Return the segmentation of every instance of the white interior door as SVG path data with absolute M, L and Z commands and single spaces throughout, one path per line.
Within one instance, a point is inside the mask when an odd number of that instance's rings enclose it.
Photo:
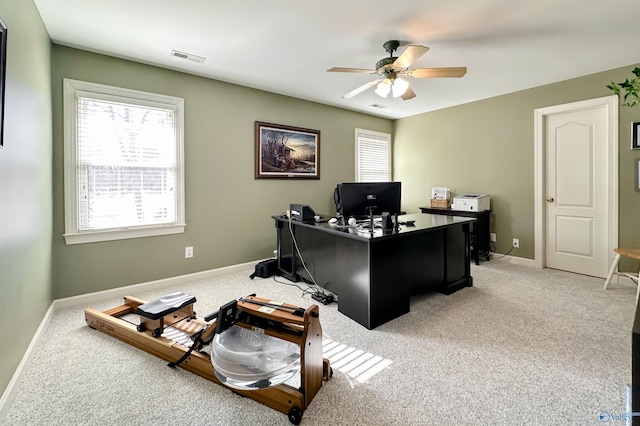
M 611 166 L 614 162 L 617 176 L 617 135 L 612 142 L 612 127 L 617 128 L 617 119 L 612 123 L 609 103 L 596 102 L 591 104 L 578 103 L 560 106 L 543 114 L 541 134 L 542 138 L 542 196 L 544 200 L 540 203 L 543 226 L 542 245 L 543 266 L 599 277 L 606 277 L 612 254 L 612 249 L 617 243 L 617 177 L 613 186 Z M 615 238 L 610 233 L 612 227 L 616 227 Z M 615 207 L 610 203 L 615 199 Z M 617 112 L 617 101 L 614 106 Z

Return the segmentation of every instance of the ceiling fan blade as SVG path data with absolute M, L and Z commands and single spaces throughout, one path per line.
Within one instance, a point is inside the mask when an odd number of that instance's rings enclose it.
M 374 70 L 367 69 L 353 68 L 333 67 L 329 69 L 327 69 L 327 72 L 337 72 L 358 73 L 368 73 L 373 74 L 377 72 Z
M 377 79 L 369 82 L 361 86 L 342 96 L 342 98 L 347 99 L 349 99 L 357 95 L 371 87 L 377 84 L 380 80 L 381 79 Z
M 429 50 L 429 48 L 424 46 L 418 45 L 410 45 L 396 60 L 393 64 L 393 68 L 406 68 L 412 64 Z
M 408 100 L 413 98 L 417 96 L 416 95 L 415 92 L 410 88 L 412 87 L 408 87 L 404 94 L 400 97 L 404 100 Z
M 443 68 L 422 68 L 407 70 L 405 74 L 410 77 L 415 78 L 456 78 L 463 77 L 467 71 L 467 67 L 447 67 Z

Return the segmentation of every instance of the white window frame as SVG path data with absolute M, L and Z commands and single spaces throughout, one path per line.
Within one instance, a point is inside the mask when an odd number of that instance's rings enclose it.
M 386 143 L 386 152 L 388 163 L 387 165 L 389 173 L 385 181 L 392 181 L 393 176 L 392 163 L 391 138 L 390 134 L 368 130 L 355 128 L 355 182 L 361 182 L 360 177 L 361 162 L 364 154 L 361 149 L 361 138 L 376 139 Z
M 75 80 L 65 78 L 63 82 L 64 148 L 65 232 L 64 234 L 66 245 L 164 235 L 180 233 L 184 233 L 185 223 L 184 156 L 184 100 L 181 98 Z M 109 99 L 137 105 L 174 109 L 175 113 L 176 139 L 176 220 L 174 224 L 138 226 L 117 228 L 102 230 L 81 231 L 78 226 L 77 169 L 77 121 L 78 117 L 77 104 L 77 98 L 80 93 L 85 97 L 93 95 L 99 99 Z

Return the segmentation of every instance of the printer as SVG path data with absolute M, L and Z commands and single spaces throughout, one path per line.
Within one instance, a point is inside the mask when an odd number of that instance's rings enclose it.
M 483 194 L 463 194 L 465 195 L 456 196 L 454 197 L 452 207 L 451 205 L 452 210 L 471 211 L 476 212 L 481 211 L 490 210 L 490 199 L 489 195 Z

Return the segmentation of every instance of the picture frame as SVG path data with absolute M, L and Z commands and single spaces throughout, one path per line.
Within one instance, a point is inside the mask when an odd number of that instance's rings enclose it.
M 632 144 L 631 149 L 640 149 L 640 122 L 632 122 Z
M 640 192 L 640 158 L 636 158 L 635 160 L 634 158 L 634 189 L 636 192 Z
M 4 147 L 4 127 L 5 105 L 6 68 L 7 35 L 8 30 L 4 23 L 0 18 L 0 148 Z
M 320 179 L 320 131 L 316 130 L 257 121 L 255 121 L 255 179 L 270 178 L 301 179 Z

